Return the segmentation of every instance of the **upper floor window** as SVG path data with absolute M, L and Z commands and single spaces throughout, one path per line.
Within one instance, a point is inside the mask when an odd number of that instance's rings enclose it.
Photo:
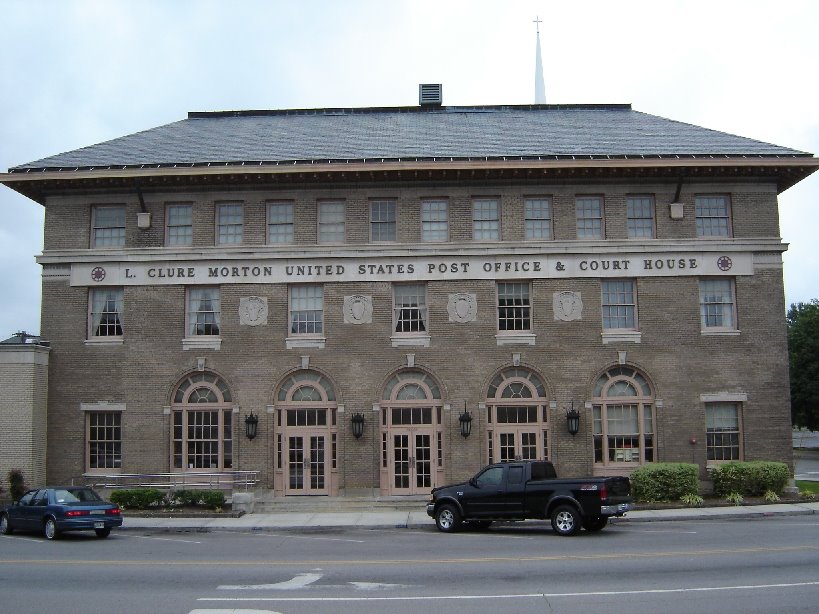
M 423 332 L 427 331 L 426 320 L 427 311 L 426 300 L 426 289 L 424 284 L 401 284 L 394 286 L 394 329 L 395 333 L 416 332 Z
M 606 280 L 602 282 L 602 302 L 603 324 L 604 330 L 637 330 L 637 313 L 635 280 L 618 280 Z
M 551 240 L 553 235 L 552 228 L 551 200 L 547 198 L 533 198 L 525 200 L 525 237 L 529 240 L 538 240 L 536 239 Z
M 723 195 L 696 196 L 695 200 L 695 212 L 697 235 L 699 237 L 708 237 L 712 236 L 721 237 L 727 237 L 731 236 L 730 214 L 730 207 L 729 198 Z
M 627 226 L 629 238 L 655 238 L 654 210 L 654 200 L 652 196 L 629 196 L 627 199 Z
M 188 204 L 173 204 L 167 206 L 166 225 L 166 244 L 169 246 L 188 246 L 192 245 L 192 205 Z
M 318 239 L 319 243 L 344 243 L 346 238 L 345 227 L 346 206 L 344 202 L 334 202 L 324 201 L 318 203 Z
M 498 331 L 531 331 L 531 316 L 530 289 L 528 283 L 510 282 L 499 282 L 497 286 Z
M 289 244 L 294 242 L 294 206 L 292 202 L 272 202 L 267 204 L 267 240 L 268 244 Z
M 90 292 L 90 308 L 88 337 L 118 337 L 123 335 L 122 319 L 123 303 L 123 288 L 93 288 Z
M 222 203 L 217 205 L 217 243 L 221 245 L 234 244 L 241 244 L 243 232 L 243 205 L 240 203 Z
M 735 403 L 707 403 L 705 407 L 706 425 L 706 448 L 708 461 L 741 461 L 739 412 L 739 405 Z
M 735 330 L 735 318 L 734 283 L 732 279 L 703 279 L 699 281 L 700 297 L 701 326 L 703 330 L 710 329 L 722 329 Z
M 397 239 L 396 226 L 396 201 L 388 200 L 370 202 L 370 227 L 371 241 L 376 242 L 395 242 Z
M 296 285 L 290 287 L 290 334 L 323 334 L 323 287 L 319 285 Z
M 576 200 L 576 215 L 577 239 L 604 239 L 603 211 L 603 202 L 601 197 L 578 197 Z
M 478 199 L 473 201 L 473 240 L 500 240 L 500 226 L 498 202 L 496 199 Z
M 220 289 L 216 287 L 190 287 L 187 293 L 187 326 L 188 336 L 210 335 L 215 336 L 220 334 Z
M 118 206 L 94 206 L 92 212 L 92 247 L 120 247 L 125 245 L 126 210 L 124 205 Z
M 427 242 L 442 242 L 448 240 L 448 201 L 438 200 L 432 201 L 423 201 L 421 205 L 422 241 Z

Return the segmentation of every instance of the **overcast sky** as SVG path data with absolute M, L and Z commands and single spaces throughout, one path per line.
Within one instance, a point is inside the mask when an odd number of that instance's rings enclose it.
M 548 103 L 631 103 L 635 110 L 813 153 L 819 153 L 819 1 L 660 1 L 408 0 L 194 1 L 190 0 L 70 1 L 0 0 L 0 170 L 186 118 L 187 111 L 416 105 L 418 83 L 443 83 L 444 105 L 534 103 L 535 19 L 539 15 L 547 99 Z M 0 341 L 17 331 L 40 332 L 40 269 L 34 257 L 42 251 L 43 207 L 0 185 Z M 780 195 L 781 237 L 791 246 L 785 256 L 786 304 L 819 297 L 819 172 Z

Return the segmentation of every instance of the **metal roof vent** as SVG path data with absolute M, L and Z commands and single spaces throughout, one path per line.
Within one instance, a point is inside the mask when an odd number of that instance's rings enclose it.
M 419 105 L 423 107 L 434 106 L 442 106 L 442 84 L 419 84 Z

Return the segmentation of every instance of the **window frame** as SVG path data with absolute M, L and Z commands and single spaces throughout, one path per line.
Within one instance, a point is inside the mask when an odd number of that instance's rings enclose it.
M 167 203 L 165 209 L 165 245 L 168 247 L 188 247 L 193 245 L 193 205 L 190 203 Z M 188 209 L 188 219 L 186 224 L 172 223 L 172 218 L 171 211 L 178 209 Z M 187 240 L 184 242 L 176 242 L 171 238 L 175 236 L 172 230 L 186 228 L 189 230 L 183 235 Z
M 496 283 L 496 323 L 498 334 L 503 335 L 528 334 L 533 332 L 532 325 L 532 291 L 531 282 L 527 281 L 502 281 Z M 501 286 L 519 286 L 526 289 L 526 296 L 521 295 L 521 301 L 526 300 L 525 304 L 517 305 L 501 305 L 501 296 L 502 298 Z M 514 328 L 503 328 L 500 322 L 515 322 L 518 320 L 529 325 L 526 327 Z M 522 310 L 521 316 L 513 315 L 511 318 L 500 314 L 502 309 Z M 507 300 L 512 299 L 516 299 L 517 293 L 508 296 Z
M 491 197 L 474 197 L 472 200 L 472 237 L 473 241 L 501 241 L 501 206 L 499 198 Z M 477 206 L 483 204 L 494 204 L 494 217 L 476 217 L 480 208 Z M 489 223 L 489 229 L 478 229 L 475 225 L 483 225 Z M 482 235 L 489 232 L 491 236 L 477 236 Z
M 126 246 L 127 216 L 126 205 L 109 204 L 105 205 L 92 205 L 91 226 L 91 248 L 107 248 L 114 249 Z M 100 213 L 105 210 L 112 211 L 118 211 L 121 215 L 121 220 L 118 218 L 108 225 L 100 225 Z M 103 240 L 101 235 L 107 231 L 118 231 Z
M 420 218 L 421 220 L 421 242 L 428 243 L 440 243 L 449 241 L 449 203 L 447 199 L 422 199 L 421 204 Z
M 525 240 L 554 240 L 554 228 L 552 206 L 552 197 L 547 196 L 541 197 L 528 197 L 524 199 L 524 226 Z M 548 217 L 534 217 L 530 211 L 530 204 L 540 203 L 545 201 Z M 548 222 L 548 231 L 547 235 L 534 236 L 534 224 L 539 222 L 541 226 L 546 219 Z M 542 207 L 540 211 L 542 214 Z
M 321 338 L 325 335 L 324 308 L 324 289 L 323 284 L 291 284 L 288 288 L 288 337 L 313 338 Z M 294 309 L 294 302 L 299 300 L 310 301 L 320 300 L 319 309 Z M 318 314 L 318 319 L 293 320 L 296 313 Z M 318 290 L 320 295 L 315 296 L 298 296 L 304 290 Z M 317 328 L 317 330 L 304 331 L 294 330 L 303 326 L 307 328 Z
M 85 466 L 87 473 L 119 473 L 122 469 L 122 411 L 86 411 L 85 424 L 85 439 L 86 443 Z M 105 462 L 100 467 L 99 460 L 100 455 L 104 458 L 114 458 L 111 463 Z M 113 422 L 110 424 L 93 424 L 100 419 Z M 94 437 L 95 433 L 99 436 L 100 432 L 104 435 L 110 435 L 110 437 Z M 103 453 L 99 453 L 99 445 L 103 448 Z
M 427 286 L 423 281 L 416 283 L 409 283 L 393 284 L 393 335 L 405 335 L 410 336 L 427 335 L 429 331 L 428 323 Z M 411 289 L 421 290 L 412 295 L 406 292 L 405 297 L 415 297 L 419 299 L 417 304 L 413 305 L 409 303 L 398 305 L 399 293 Z M 418 312 L 417 317 L 410 317 L 405 320 L 401 315 L 406 311 Z M 401 324 L 409 324 L 411 328 L 403 328 Z M 419 324 L 418 328 L 412 328 L 413 323 Z
M 369 234 L 371 243 L 397 243 L 397 221 L 398 215 L 396 199 L 383 198 L 385 199 L 373 199 L 369 201 Z M 384 206 L 387 210 L 387 219 L 380 219 Z M 388 238 L 382 238 L 382 232 L 386 228 Z M 376 208 L 379 212 L 379 219 L 375 219 Z M 378 228 L 378 232 L 373 232 Z
M 239 245 L 243 245 L 244 215 L 244 203 L 240 201 L 221 201 L 215 203 L 216 213 L 215 211 L 216 224 L 215 243 L 220 246 Z M 235 211 L 238 211 L 238 223 L 235 219 L 231 220 L 223 210 L 229 208 L 234 211 L 229 215 L 235 215 Z
M 709 466 L 735 461 L 744 461 L 744 455 L 742 413 L 742 402 L 708 402 L 704 404 L 705 425 L 706 463 Z M 730 408 L 735 412 L 736 429 L 724 430 L 709 429 L 709 410 Z M 727 435 L 736 435 L 736 443 L 727 445 L 715 445 L 717 435 L 723 437 Z M 723 453 L 723 458 L 710 458 L 716 450 L 735 450 L 735 457 L 725 458 Z
M 601 280 L 601 308 L 602 324 L 604 333 L 609 332 L 626 332 L 639 331 L 638 306 L 638 290 L 636 280 L 629 278 L 611 278 Z M 620 292 L 618 288 L 613 292 L 605 288 L 612 284 L 624 284 L 629 283 L 631 287 L 630 293 L 633 302 L 606 302 L 606 295 L 611 296 L 612 294 L 628 296 L 629 292 Z M 607 319 L 611 323 L 612 318 L 616 318 L 619 323 L 623 316 L 617 315 L 607 315 L 607 310 L 613 308 L 625 308 L 627 313 L 625 317 L 631 319 L 633 325 L 624 327 L 616 326 L 607 326 Z M 629 309 L 631 313 L 629 317 Z
M 696 234 L 697 238 L 706 239 L 721 239 L 733 237 L 732 218 L 732 204 L 730 195 L 724 194 L 699 194 L 695 196 L 695 214 Z M 708 204 L 708 201 L 721 199 L 724 203 L 725 211 L 724 215 L 715 215 L 711 214 L 713 210 L 711 205 Z M 724 220 L 725 232 L 717 234 L 711 232 L 705 233 L 707 221 L 709 231 L 714 228 L 714 220 Z M 710 215 L 704 215 L 701 207 L 708 207 L 706 212 Z M 722 228 L 721 223 L 716 226 Z
M 122 339 L 124 332 L 123 314 L 124 308 L 124 288 L 117 286 L 108 286 L 104 287 L 89 288 L 88 299 L 88 312 L 86 338 L 92 340 Z M 100 312 L 96 311 L 96 296 L 111 293 L 116 293 L 115 304 L 116 310 L 106 311 L 112 298 L 106 296 Z M 108 331 L 113 325 L 115 331 L 111 334 L 96 334 L 104 325 Z M 116 323 L 103 322 L 103 318 L 110 318 L 112 313 L 116 317 Z M 96 318 L 97 312 L 100 317 Z
M 698 280 L 700 323 L 702 333 L 736 333 L 738 329 L 737 325 L 736 282 L 735 278 L 715 277 L 703 277 Z M 703 285 L 708 283 L 713 284 L 718 283 L 727 284 L 728 288 L 728 296 L 731 302 L 712 300 L 707 302 L 703 299 L 708 298 L 707 294 L 707 290 L 704 290 Z M 723 306 L 721 318 L 725 317 L 725 306 L 729 304 L 730 308 L 728 314 L 731 320 L 730 325 L 719 324 L 709 325 L 708 322 L 709 318 L 716 318 L 716 314 L 707 314 L 708 307 L 713 308 L 720 305 Z M 726 296 L 722 293 L 721 297 Z
M 185 324 L 186 338 L 219 338 L 221 334 L 221 290 L 220 286 L 187 286 L 186 291 L 185 307 L 186 313 Z M 194 298 L 193 294 L 200 292 L 209 291 L 207 290 L 216 291 L 216 297 L 198 298 L 199 301 L 205 300 L 218 302 L 217 309 L 202 310 L 201 307 L 195 311 L 191 310 L 193 306 L 191 302 Z M 199 321 L 198 314 L 213 314 L 213 322 Z M 200 325 L 204 330 L 216 328 L 215 332 L 198 332 Z
M 635 240 L 656 238 L 656 214 L 655 197 L 651 194 L 631 194 L 626 196 L 626 221 L 628 238 Z M 634 211 L 632 206 L 637 200 L 642 201 L 647 201 L 649 217 L 633 215 Z M 648 229 L 650 234 L 636 234 L 636 230 L 646 230 L 645 220 L 648 220 L 649 224 Z M 643 225 L 638 225 L 641 221 Z M 643 202 L 643 206 L 647 203 Z
M 346 202 L 343 200 L 328 199 L 317 201 L 317 244 L 342 244 L 346 243 Z M 323 217 L 328 213 L 324 211 L 326 207 L 340 207 L 340 220 L 324 220 Z M 323 235 L 327 231 L 331 238 L 325 238 Z M 336 227 L 332 230 L 326 231 L 331 227 Z M 334 213 L 338 216 L 338 211 Z
M 576 238 L 580 240 L 602 240 L 606 238 L 605 212 L 605 198 L 601 195 L 577 195 L 575 199 Z M 588 209 L 580 205 L 587 202 L 596 202 L 599 208 L 597 216 L 589 216 L 583 215 L 581 218 L 581 213 L 585 213 Z M 592 235 L 586 234 L 586 227 L 588 221 L 592 221 L 592 230 L 597 230 L 594 223 L 596 220 L 599 224 L 599 233 Z M 581 225 L 585 231 L 581 234 Z
M 276 200 L 272 201 L 266 201 L 265 205 L 266 225 L 266 245 L 292 245 L 295 241 L 295 211 L 294 202 L 290 200 Z M 282 209 L 286 212 L 283 217 L 277 217 L 274 222 L 271 215 L 272 209 Z M 284 229 L 284 232 L 271 233 L 273 229 Z M 285 240 L 272 240 L 273 236 L 282 238 Z

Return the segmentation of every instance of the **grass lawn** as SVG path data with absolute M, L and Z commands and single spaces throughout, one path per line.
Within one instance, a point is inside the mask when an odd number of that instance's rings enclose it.
M 819 495 L 819 482 L 813 481 L 809 481 L 797 480 L 796 485 L 800 492 L 808 492 Z

